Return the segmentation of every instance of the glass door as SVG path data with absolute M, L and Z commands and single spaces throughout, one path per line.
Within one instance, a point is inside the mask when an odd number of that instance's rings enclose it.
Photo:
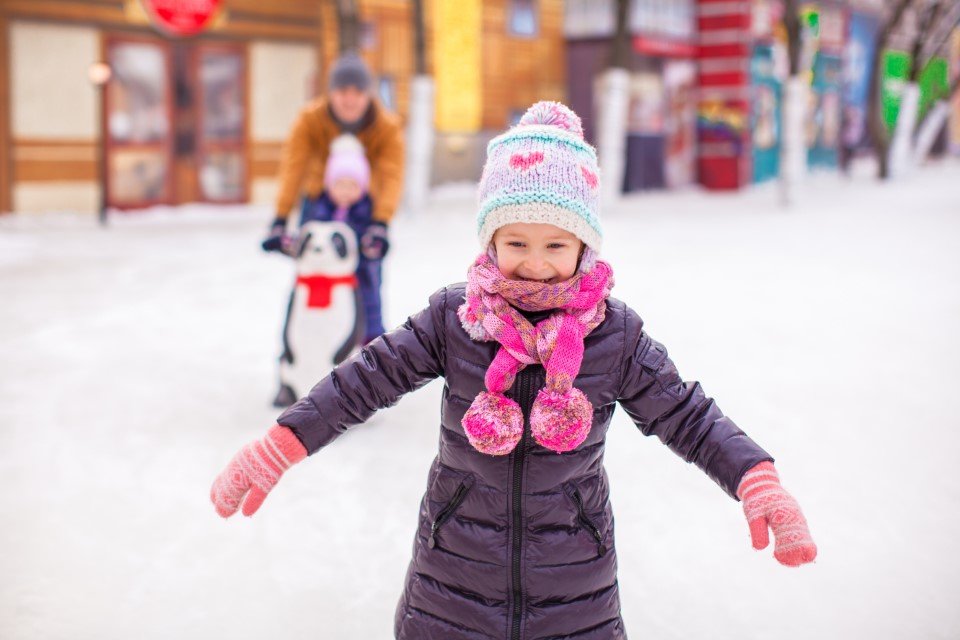
M 171 160 L 172 156 L 171 135 L 172 110 L 169 48 L 164 42 L 150 39 L 111 37 L 106 42 L 108 60 L 113 72 L 105 94 L 106 176 L 107 206 L 128 209 L 172 202 Z
M 201 44 L 197 46 L 195 59 L 198 102 L 197 142 L 196 146 L 199 196 L 202 201 L 228 203 L 245 202 L 248 198 L 247 178 L 248 174 L 246 122 L 247 105 L 245 49 L 241 46 Z

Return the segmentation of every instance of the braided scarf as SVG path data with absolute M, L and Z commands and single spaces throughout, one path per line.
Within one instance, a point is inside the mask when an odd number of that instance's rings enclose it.
M 530 414 L 531 431 L 538 444 L 559 453 L 573 450 L 588 436 L 592 422 L 593 407 L 583 393 L 572 385 L 582 363 L 584 337 L 600 324 L 605 317 L 606 301 L 613 283 L 612 269 L 604 261 L 596 261 L 592 268 L 558 284 L 506 279 L 489 255 L 481 254 L 469 270 L 465 302 L 457 311 L 465 331 L 475 340 L 500 342 L 500 347 L 485 375 L 486 390 L 477 396 L 461 422 L 468 439 L 477 450 L 492 455 L 506 455 L 514 449 L 523 434 L 523 416 L 518 404 L 503 394 L 513 385 L 517 373 L 527 365 L 541 363 L 546 371 L 546 386 L 539 391 Z M 553 309 L 555 313 L 533 326 L 517 309 L 532 312 Z

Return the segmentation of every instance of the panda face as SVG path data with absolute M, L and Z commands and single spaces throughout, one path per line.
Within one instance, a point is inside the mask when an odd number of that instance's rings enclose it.
M 352 230 L 343 222 L 308 222 L 301 230 L 302 245 L 297 264 L 298 275 L 324 275 L 333 277 L 351 275 L 357 270 L 358 258 L 357 239 Z

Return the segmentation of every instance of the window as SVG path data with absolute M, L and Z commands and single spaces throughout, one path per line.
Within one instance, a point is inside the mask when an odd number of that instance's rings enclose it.
M 384 75 L 379 77 L 378 84 L 378 95 L 382 104 L 390 110 L 396 110 L 395 80 L 392 76 Z
M 199 121 L 197 129 L 198 177 L 201 199 L 210 202 L 243 202 L 246 198 L 246 119 L 245 54 L 243 47 L 225 45 L 199 45 L 197 53 L 197 64 Z
M 509 30 L 512 35 L 529 37 L 536 36 L 538 31 L 536 4 L 535 0 L 511 0 L 509 11 Z
M 128 38 L 110 37 L 107 42 L 107 56 L 114 75 L 105 93 L 106 194 L 109 207 L 136 208 L 172 201 L 171 93 L 169 46 L 162 41 L 150 38 Z

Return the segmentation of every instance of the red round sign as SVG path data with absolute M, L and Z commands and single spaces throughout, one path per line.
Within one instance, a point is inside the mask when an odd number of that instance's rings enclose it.
M 182 36 L 192 35 L 200 32 L 208 26 L 222 4 L 222 0 L 140 0 L 155 24 L 164 30 L 172 34 Z

